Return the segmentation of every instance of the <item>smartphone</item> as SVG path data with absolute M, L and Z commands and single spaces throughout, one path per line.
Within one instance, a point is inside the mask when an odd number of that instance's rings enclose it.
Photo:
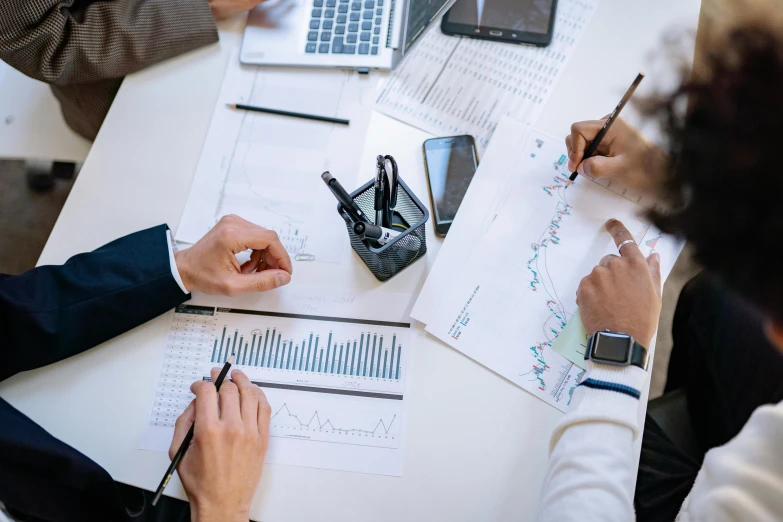
M 435 230 L 436 234 L 443 237 L 447 233 L 468 188 L 478 166 L 478 160 L 474 137 L 467 135 L 450 137 L 434 138 L 425 141 L 423 147 L 425 162 L 425 169 L 428 181 L 435 224 Z
M 547 47 L 552 41 L 557 0 L 458 0 L 444 16 L 441 23 L 442 33 L 510 43 L 521 43 Z

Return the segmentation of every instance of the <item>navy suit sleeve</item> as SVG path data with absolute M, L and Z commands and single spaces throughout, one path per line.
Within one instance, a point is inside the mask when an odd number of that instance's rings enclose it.
M 20 275 L 0 278 L 0 350 L 4 361 L 0 368 L 0 381 L 19 372 L 43 366 L 77 354 L 125 332 L 171 309 L 189 298 L 180 288 L 171 273 L 166 226 L 162 225 L 118 239 L 92 252 L 75 256 L 61 266 L 42 266 Z

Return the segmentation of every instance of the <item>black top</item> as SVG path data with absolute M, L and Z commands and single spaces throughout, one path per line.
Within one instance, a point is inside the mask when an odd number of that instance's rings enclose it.
M 182 292 L 171 273 L 166 227 L 162 225 L 118 239 L 91 253 L 74 256 L 63 265 L 39 267 L 18 276 L 0 275 L 0 381 L 21 372 L 56 362 L 87 350 L 150 320 L 190 298 Z M 5 401 L 0 398 L 0 500 L 13 512 L 24 514 L 27 518 L 59 522 L 123 521 L 129 519 L 114 482 L 109 473 L 87 457 L 51 435 Z M 84 407 L 73 403 L 73 409 Z

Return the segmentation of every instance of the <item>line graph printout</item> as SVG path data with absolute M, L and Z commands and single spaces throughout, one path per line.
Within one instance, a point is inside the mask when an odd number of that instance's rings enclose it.
M 430 30 L 394 72 L 382 88 L 378 96 L 377 109 L 394 118 L 439 136 L 466 134 L 474 136 L 480 149 L 485 149 L 500 119 L 507 115 L 533 125 L 537 119 L 597 7 L 597 0 L 559 0 L 552 43 L 544 48 L 451 37 L 442 34 L 438 26 Z
M 209 378 L 209 368 L 222 366 L 230 355 L 235 354 L 234 368 L 240 368 L 252 382 L 263 389 L 272 407 L 268 462 L 331 469 L 401 476 L 406 397 L 405 388 L 410 346 L 409 324 L 192 305 L 181 305 L 174 312 L 148 423 L 143 433 L 140 448 L 166 452 L 171 440 L 175 420 L 194 398 L 188 389 L 193 381 Z
M 567 191 L 566 152 L 561 139 L 551 138 L 532 129 L 520 147 L 513 150 L 488 150 L 487 155 L 500 154 L 508 156 L 508 165 L 515 173 L 505 201 L 498 209 L 492 223 L 471 250 L 471 255 L 430 319 L 427 331 L 554 406 L 566 412 L 574 389 L 584 372 L 551 348 L 576 309 L 575 294 L 581 278 L 588 274 L 604 255 L 616 252 L 616 247 L 603 225 L 610 218 L 620 219 L 633 234 L 646 256 L 654 250 L 661 254 L 662 275 L 665 280 L 682 247 L 675 239 L 662 235 L 638 215 L 654 201 L 624 188 L 616 182 L 597 182 L 581 176 Z M 525 124 L 511 121 L 502 131 L 524 135 Z
M 244 66 L 234 57 L 230 61 L 185 209 L 175 239 L 187 243 L 195 243 L 225 214 L 236 214 L 252 222 L 276 231 L 290 254 L 313 254 L 316 261 L 339 263 L 345 241 L 344 224 L 336 211 L 336 202 L 323 185 L 319 174 L 328 169 L 348 188 L 355 186 L 364 139 L 376 93 L 377 75 L 358 75 L 350 71 L 281 69 Z M 350 126 L 232 109 L 226 104 L 243 103 L 256 106 L 349 119 Z

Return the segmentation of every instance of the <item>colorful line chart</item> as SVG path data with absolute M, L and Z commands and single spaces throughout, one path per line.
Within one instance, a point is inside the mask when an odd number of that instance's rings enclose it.
M 658 250 L 672 265 L 679 251 L 679 245 L 669 237 L 663 236 L 641 217 L 645 209 L 654 205 L 654 201 L 611 180 L 594 180 L 581 176 L 569 186 L 565 151 L 562 141 L 531 130 L 518 150 L 497 152 L 506 156 L 504 165 L 514 173 L 505 197 L 484 234 L 472 248 L 461 278 L 454 283 L 440 305 L 436 319 L 428 322 L 427 331 L 562 411 L 569 409 L 575 388 L 585 373 L 551 347 L 576 309 L 576 290 L 582 278 L 589 273 L 604 255 L 616 252 L 616 247 L 603 225 L 610 217 L 621 220 L 633 235 L 645 255 Z M 491 145 L 485 157 L 495 153 Z M 503 163 L 495 158 L 495 166 Z

